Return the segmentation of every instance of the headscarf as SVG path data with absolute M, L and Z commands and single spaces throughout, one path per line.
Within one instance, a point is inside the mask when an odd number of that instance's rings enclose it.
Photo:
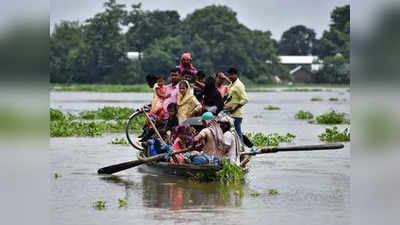
M 211 120 L 209 123 L 208 127 L 210 130 L 212 135 L 213 135 L 215 142 L 217 150 L 221 152 L 225 152 L 224 145 L 224 137 L 223 132 L 220 126 L 217 122 L 216 120 Z
M 188 70 L 193 73 L 192 74 L 196 75 L 197 73 L 197 69 L 193 66 L 192 62 L 192 58 L 190 53 L 188 52 L 184 52 L 181 56 L 179 63 L 179 68 L 181 73 L 186 69 L 183 64 L 182 61 L 184 59 L 190 59 L 189 69 Z
M 180 81 L 180 83 L 182 82 L 186 83 L 187 87 L 187 89 L 183 97 L 179 90 L 178 91 L 177 103 L 178 107 L 184 104 L 192 98 L 194 97 L 195 98 L 194 94 L 193 96 L 193 91 L 188 81 L 184 80 Z M 179 86 L 178 87 L 179 89 Z
M 224 115 L 217 118 L 217 121 L 224 123 L 229 123 L 230 125 L 230 130 L 226 132 L 231 132 L 235 139 L 235 146 L 236 156 L 238 156 L 241 154 L 239 153 L 241 150 L 241 142 L 239 138 L 239 136 L 236 131 L 234 125 L 234 119 L 231 117 L 227 115 Z

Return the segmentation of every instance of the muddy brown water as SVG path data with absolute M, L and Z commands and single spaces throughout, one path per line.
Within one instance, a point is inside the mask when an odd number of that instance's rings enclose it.
M 184 179 L 140 172 L 137 167 L 111 176 L 96 175 L 97 168 L 134 159 L 136 154 L 135 150 L 131 147 L 108 144 L 115 137 L 124 137 L 124 134 L 108 134 L 101 137 L 50 138 L 51 178 L 56 173 L 61 174 L 60 178 L 51 180 L 51 224 L 59 225 L 128 224 L 265 224 L 319 224 L 328 225 L 349 224 L 350 206 L 350 144 L 346 143 L 343 150 L 335 151 L 280 153 L 255 156 L 249 164 L 250 171 L 246 176 L 245 183 L 230 186 L 214 183 L 197 183 Z M 249 101 L 245 108 L 245 116 L 242 129 L 246 132 L 259 132 L 284 134 L 290 132 L 297 136 L 293 145 L 314 144 L 321 143 L 317 136 L 328 126 L 311 124 L 294 118 L 295 113 L 301 109 L 310 111 L 316 115 L 332 109 L 342 112 L 350 113 L 350 93 L 345 89 L 334 89 L 333 91 L 317 92 L 284 92 L 248 93 Z M 51 107 L 67 112 L 76 113 L 86 110 L 91 110 L 106 106 L 138 107 L 150 101 L 151 93 L 105 93 L 83 92 L 50 92 Z M 106 201 L 106 209 L 99 211 L 92 206 L 98 200 Z M 280 106 L 281 110 L 267 111 L 262 108 L 268 105 Z M 119 208 L 118 198 L 127 198 L 127 207 Z M 324 100 L 320 102 L 311 102 L 310 98 L 320 95 Z M 279 195 L 269 195 L 269 189 L 277 189 Z M 332 102 L 327 100 L 331 97 L 337 97 L 340 101 Z M 341 130 L 349 125 L 340 125 Z

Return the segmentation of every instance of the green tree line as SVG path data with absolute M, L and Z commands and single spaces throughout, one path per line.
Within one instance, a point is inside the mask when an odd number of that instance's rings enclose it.
M 250 29 L 238 21 L 236 13 L 227 6 L 213 5 L 198 9 L 183 18 L 175 10 L 156 10 L 152 11 L 142 10 L 141 4 L 134 4 L 128 10 L 125 4 L 119 4 L 114 0 L 109 0 L 104 3 L 104 11 L 98 13 L 84 22 L 74 21 L 63 21 L 56 25 L 50 36 L 50 83 L 91 83 L 128 84 L 143 83 L 146 74 L 157 74 L 166 75 L 170 69 L 177 65 L 182 52 L 190 51 L 194 60 L 194 65 L 209 74 L 234 66 L 240 70 L 243 78 L 248 81 L 260 83 L 268 83 L 274 75 L 289 79 L 288 74 L 288 69 L 281 65 L 278 58 L 278 54 L 302 55 L 315 54 L 335 62 L 334 68 L 348 62 L 349 52 L 349 20 L 343 19 L 347 6 L 337 8 L 331 13 L 332 23 L 321 39 L 317 41 L 314 30 L 300 25 L 291 28 L 283 34 L 281 40 L 277 41 L 272 38 L 271 32 Z M 133 62 L 127 58 L 126 52 L 141 52 L 143 57 Z M 348 82 L 342 79 L 328 80 L 337 75 L 335 70 L 325 79 L 316 82 Z

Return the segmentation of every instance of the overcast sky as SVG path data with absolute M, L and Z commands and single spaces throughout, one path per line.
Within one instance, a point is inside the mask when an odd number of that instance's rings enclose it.
M 251 29 L 256 29 L 266 31 L 268 30 L 272 32 L 273 38 L 279 39 L 283 32 L 292 26 L 300 24 L 304 25 L 315 30 L 318 37 L 327 29 L 330 22 L 330 12 L 337 6 L 342 6 L 349 3 L 349 0 L 144 0 L 140 1 L 134 0 L 117 0 L 118 3 L 126 4 L 129 9 L 132 4 L 142 2 L 142 8 L 146 10 L 177 10 L 183 19 L 188 13 L 192 13 L 195 9 L 199 9 L 212 4 L 222 5 L 226 5 L 235 11 L 239 21 Z M 79 20 L 81 22 L 99 12 L 103 11 L 103 0 L 50 0 L 50 29 L 52 30 L 55 24 L 63 20 Z

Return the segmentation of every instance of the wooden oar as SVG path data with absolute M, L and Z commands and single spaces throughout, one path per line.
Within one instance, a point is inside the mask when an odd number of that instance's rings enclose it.
M 112 174 L 117 172 L 135 167 L 139 165 L 153 161 L 156 161 L 164 158 L 168 153 L 164 153 L 160 154 L 143 159 L 135 160 L 109 166 L 102 168 L 97 171 L 100 174 Z M 189 147 L 189 148 L 171 153 L 170 156 L 190 151 L 194 148 L 193 147 Z
M 277 146 L 265 147 L 253 152 L 243 152 L 239 155 L 253 155 L 269 153 L 283 152 L 300 151 L 310 151 L 327 150 L 341 149 L 345 146 L 342 144 L 322 144 L 320 145 L 313 145 L 295 146 L 281 147 Z
M 165 145 L 166 145 L 166 143 L 163 139 L 159 132 L 156 128 L 156 127 L 153 122 L 152 122 L 150 117 L 148 115 L 144 109 L 143 108 L 143 112 L 145 116 L 148 120 L 150 123 L 150 124 L 156 133 L 158 137 L 159 137 L 162 144 Z
M 253 156 L 258 154 L 273 153 L 279 152 L 302 151 L 308 151 L 329 150 L 341 149 L 345 146 L 342 144 L 323 144 L 321 145 L 310 145 L 298 146 L 280 147 L 276 146 L 272 147 L 265 147 L 253 152 L 244 152 L 239 155 L 244 156 Z M 251 157 L 248 157 L 241 162 L 240 165 L 243 169 L 246 165 L 250 160 Z

